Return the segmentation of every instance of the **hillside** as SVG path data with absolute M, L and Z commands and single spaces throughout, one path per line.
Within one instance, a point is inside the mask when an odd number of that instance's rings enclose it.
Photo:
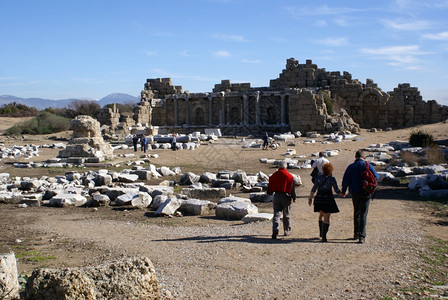
M 9 103 L 16 102 L 30 107 L 34 107 L 40 110 L 50 107 L 57 108 L 61 108 L 65 107 L 73 101 L 76 100 L 92 100 L 90 99 L 78 99 L 74 98 L 54 100 L 50 99 L 34 98 L 22 98 L 11 95 L 0 95 L 0 105 L 9 104 Z M 114 93 L 106 96 L 98 100 L 93 100 L 98 102 L 101 107 L 105 105 L 113 103 L 119 103 L 123 104 L 128 103 L 136 103 L 139 101 L 139 97 L 134 97 L 134 96 L 122 93 Z

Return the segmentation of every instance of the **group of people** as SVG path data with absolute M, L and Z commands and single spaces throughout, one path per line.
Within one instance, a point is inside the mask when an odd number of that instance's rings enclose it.
M 145 154 L 148 146 L 148 140 L 144 133 L 140 138 L 136 135 L 138 134 L 134 134 L 132 140 L 134 151 L 135 152 L 137 152 L 138 145 L 140 139 L 141 151 L 143 151 Z M 171 139 L 171 149 L 173 150 L 177 150 L 177 137 L 174 133 Z
M 378 180 L 379 176 L 373 167 L 365 162 L 362 151 L 357 151 L 355 155 L 355 161 L 346 168 L 342 182 L 342 189 L 339 190 L 336 179 L 332 176 L 333 170 L 333 166 L 324 156 L 323 152 L 319 153 L 319 158 L 313 162 L 313 167 L 317 168 L 318 174 L 314 181 L 308 200 L 310 206 L 314 203 L 314 212 L 319 213 L 318 217 L 319 231 L 322 242 L 327 242 L 327 234 L 330 224 L 330 214 L 340 212 L 333 194 L 333 191 L 342 197 L 346 197 L 351 192 L 354 211 L 354 230 L 353 239 L 361 243 L 365 243 L 366 233 L 366 225 L 371 195 L 366 193 L 362 187 L 362 172 L 368 167 Z M 269 177 L 268 194 L 273 194 L 273 206 L 274 212 L 272 232 L 272 239 L 276 239 L 279 234 L 279 225 L 282 214 L 283 216 L 283 223 L 284 235 L 288 236 L 291 232 L 290 213 L 291 203 L 296 201 L 296 197 L 293 176 L 287 170 L 287 162 L 281 161 L 278 166 L 278 170 Z
M 142 151 L 145 153 L 146 153 L 148 141 L 147 137 L 143 134 L 140 138 L 135 134 L 134 133 L 132 140 L 134 151 L 135 152 L 137 152 L 138 145 L 140 139 L 141 151 Z

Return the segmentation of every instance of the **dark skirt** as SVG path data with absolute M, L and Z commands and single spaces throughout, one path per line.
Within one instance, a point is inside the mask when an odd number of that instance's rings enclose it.
M 322 211 L 325 213 L 337 213 L 340 211 L 339 210 L 334 197 L 332 194 L 320 194 L 318 193 L 315 198 L 314 201 L 314 212 L 318 212 Z

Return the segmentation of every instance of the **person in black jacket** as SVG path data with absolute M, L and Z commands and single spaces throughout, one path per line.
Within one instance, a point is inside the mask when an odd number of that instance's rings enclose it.
M 330 223 L 330 217 L 332 213 L 338 213 L 339 211 L 337 204 L 333 195 L 332 189 L 341 196 L 343 196 L 342 192 L 338 187 L 336 179 L 332 176 L 333 168 L 332 163 L 326 163 L 322 165 L 322 170 L 323 174 L 317 176 L 314 184 L 310 193 L 308 204 L 311 206 L 313 199 L 314 194 L 317 190 L 317 194 L 314 199 L 314 212 L 319 212 L 318 222 L 319 224 L 320 237 L 322 238 L 322 242 L 327 242 L 327 233 L 329 229 Z

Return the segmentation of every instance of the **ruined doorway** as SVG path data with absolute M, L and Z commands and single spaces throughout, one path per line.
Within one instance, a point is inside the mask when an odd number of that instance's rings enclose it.
M 279 114 L 278 109 L 272 106 L 270 106 L 267 110 L 267 118 L 266 123 L 269 124 L 277 124 L 279 121 Z
M 205 123 L 205 113 L 203 109 L 199 107 L 195 111 L 194 120 L 194 124 L 192 125 L 204 125 Z
M 377 95 L 371 93 L 364 95 L 362 98 L 362 122 L 360 122 L 362 127 L 367 128 L 379 127 L 379 120 L 380 119 L 379 112 L 379 99 Z
M 239 108 L 237 107 L 232 107 L 230 111 L 230 124 L 241 124 L 242 120 L 241 119 L 241 113 Z

